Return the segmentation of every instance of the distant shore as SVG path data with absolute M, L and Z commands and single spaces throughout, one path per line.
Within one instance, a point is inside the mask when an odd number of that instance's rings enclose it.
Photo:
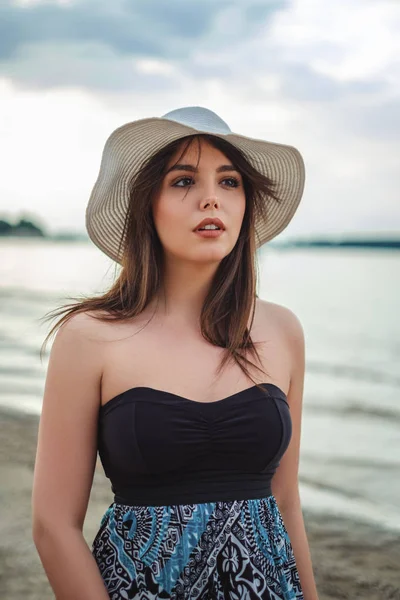
M 326 248 L 365 249 L 388 250 L 400 250 L 400 239 L 342 239 L 338 240 L 324 239 L 315 239 L 305 240 L 301 239 L 286 241 L 270 241 L 269 247 L 283 250 L 297 248 Z M 67 242 L 82 241 L 90 241 L 90 239 L 85 233 L 63 232 L 52 235 L 41 233 L 32 233 L 28 230 L 24 229 L 19 229 L 14 232 L 5 234 L 0 232 L 0 239 L 41 239 L 51 241 L 63 241 Z
M 0 218 L 0 238 L 6 238 L 19 239 L 24 238 L 43 239 L 67 241 L 74 241 L 89 240 L 89 236 L 86 232 L 68 231 L 59 232 L 52 235 L 47 233 L 44 227 L 36 223 L 29 219 L 21 218 L 13 224 L 4 219 Z
M 281 242 L 275 245 L 282 248 L 304 247 L 307 248 L 360 248 L 383 249 L 397 250 L 400 249 L 400 239 L 370 239 L 366 238 L 362 239 L 343 239 L 335 240 L 327 239 L 295 240 L 287 242 Z
M 0 517 L 0 597 L 9 600 L 46 600 L 54 598 L 31 538 L 31 490 L 37 438 L 38 417 L 0 407 L 0 478 L 1 482 L 0 491 L 1 512 Z M 341 598 L 372 600 L 400 599 L 400 535 L 365 523 L 328 515 L 317 515 L 307 511 L 303 511 L 312 557 L 315 576 L 319 593 L 319 600 L 337 600 Z M 97 530 L 102 515 L 112 500 L 109 481 L 105 477 L 100 464 L 97 464 L 84 530 L 85 538 L 90 546 Z
M 396 250 L 400 249 L 400 232 L 386 233 L 382 233 L 376 232 L 371 234 L 358 232 L 357 234 L 340 234 L 304 236 L 287 240 L 272 240 L 269 245 L 278 249 L 288 249 L 297 247 L 314 248 L 361 248 L 384 249 Z M 44 227 L 28 219 L 21 218 L 15 224 L 0 218 L 0 238 L 27 238 L 42 239 L 58 241 L 89 241 L 88 233 L 69 230 L 50 234 L 46 231 Z

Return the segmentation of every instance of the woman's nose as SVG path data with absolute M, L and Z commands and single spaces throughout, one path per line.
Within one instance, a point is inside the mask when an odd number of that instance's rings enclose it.
M 203 208 L 207 208 L 210 206 L 214 207 L 218 207 L 219 203 L 218 198 L 214 195 L 212 196 L 210 196 L 203 198 L 201 203 L 202 207 Z

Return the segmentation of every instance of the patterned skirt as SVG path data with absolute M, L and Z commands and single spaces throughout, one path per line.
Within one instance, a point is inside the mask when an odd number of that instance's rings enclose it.
M 235 501 L 224 501 L 164 506 L 134 506 L 112 503 L 103 516 L 99 530 L 93 542 L 92 551 L 111 600 L 129 599 L 146 600 L 166 599 L 183 600 L 304 600 L 291 543 L 275 498 L 271 495 L 263 498 Z

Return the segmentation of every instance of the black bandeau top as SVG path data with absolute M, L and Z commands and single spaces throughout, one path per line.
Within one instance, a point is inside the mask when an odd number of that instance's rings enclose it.
M 115 503 L 148 506 L 186 504 L 259 498 L 271 495 L 271 480 L 290 441 L 292 433 L 292 424 L 287 395 L 273 383 L 262 383 L 262 390 L 254 386 L 217 401 L 207 402 L 194 401 L 172 393 L 148 387 L 134 387 L 114 397 L 100 408 L 98 427 L 98 444 L 99 454 L 106 476 L 110 479 Z

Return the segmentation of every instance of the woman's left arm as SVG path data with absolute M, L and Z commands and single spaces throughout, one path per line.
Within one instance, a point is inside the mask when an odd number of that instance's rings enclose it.
M 292 422 L 292 436 L 288 447 L 272 480 L 272 492 L 276 499 L 291 542 L 300 579 L 304 600 L 319 600 L 313 572 L 310 550 L 304 523 L 299 492 L 298 479 L 302 410 L 305 367 L 305 345 L 303 328 L 297 316 L 289 309 L 281 306 L 282 310 L 281 314 L 284 334 L 287 338 L 290 350 L 291 362 L 291 370 L 290 385 L 287 397 L 289 403 Z

